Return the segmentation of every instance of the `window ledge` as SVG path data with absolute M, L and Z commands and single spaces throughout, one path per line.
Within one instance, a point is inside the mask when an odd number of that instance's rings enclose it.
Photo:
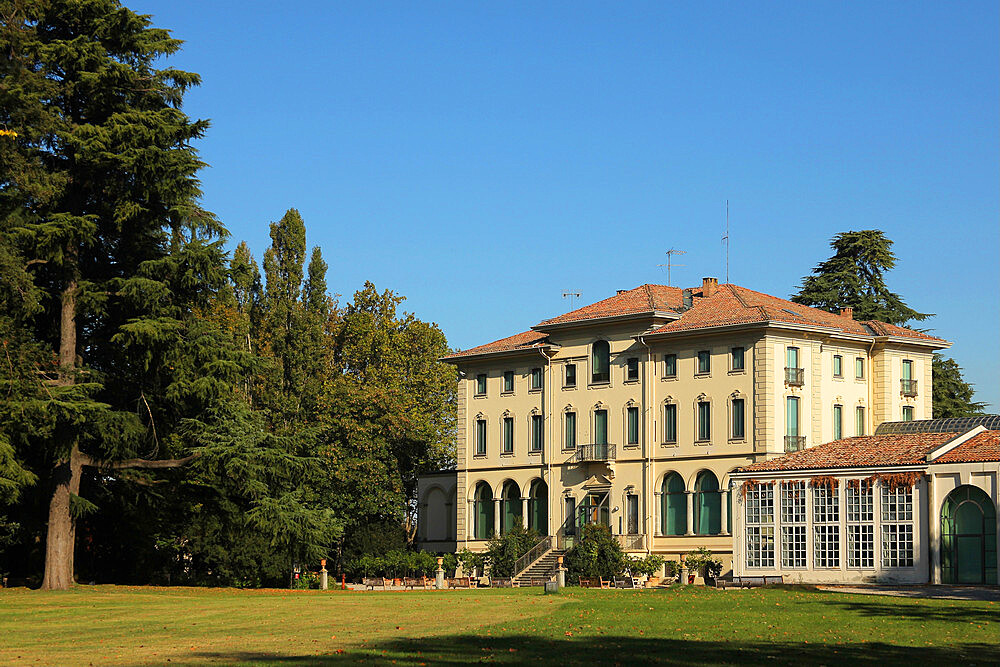
M 663 442 L 661 443 L 661 447 L 672 448 L 676 448 L 679 446 L 677 442 L 678 441 L 666 441 L 668 442 Z
M 622 384 L 628 385 L 639 384 L 640 380 L 638 379 L 631 379 L 629 380 L 625 380 Z
M 575 385 L 563 385 L 562 388 L 564 390 L 573 390 L 577 389 L 577 385 L 573 384 Z
M 500 392 L 500 396 L 505 397 L 514 396 L 516 392 L 512 391 L 502 391 L 504 392 Z
M 671 375 L 669 376 L 661 376 L 661 381 L 674 381 L 678 380 L 676 375 Z
M 487 398 L 488 396 L 488 394 L 473 394 L 473 398 Z
M 540 450 L 529 450 L 528 452 L 529 456 L 539 456 L 543 453 L 543 449 L 538 449 Z
M 711 376 L 711 372 L 703 372 L 701 373 L 695 373 L 694 376 L 696 378 L 710 378 Z
M 484 460 L 488 458 L 488 455 L 484 454 L 474 454 L 473 457 L 474 460 Z
M 500 456 L 502 458 L 512 458 L 516 455 L 512 452 L 508 452 L 510 453 L 501 453 Z
M 729 376 L 730 375 L 745 375 L 747 372 L 745 368 L 743 369 L 732 369 L 728 371 Z
M 626 449 L 637 449 L 640 447 L 640 443 L 630 443 L 632 444 L 627 444 L 622 446 Z
M 700 446 L 709 446 L 713 443 L 712 442 L 711 440 L 695 440 L 693 445 Z
M 533 388 L 528 390 L 529 395 L 530 394 L 540 393 L 544 390 L 541 388 Z
M 729 443 L 732 444 L 737 444 L 744 443 L 744 445 L 747 441 L 746 437 L 742 437 L 732 438 L 733 437 L 729 438 Z

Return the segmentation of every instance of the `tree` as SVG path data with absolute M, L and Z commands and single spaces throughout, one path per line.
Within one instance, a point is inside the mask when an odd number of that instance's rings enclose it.
M 565 559 L 566 568 L 571 576 L 595 579 L 600 578 L 610 579 L 622 573 L 627 564 L 625 555 L 620 545 L 611 533 L 609 527 L 598 524 L 586 524 L 583 529 L 581 538 L 577 542 L 567 553 Z
M 221 267 L 225 229 L 199 205 L 198 171 L 203 165 L 190 143 L 203 135 L 208 122 L 188 118 L 180 109 L 185 90 L 199 83 L 198 75 L 170 68 L 156 69 L 155 62 L 177 51 L 182 43 L 114 0 L 85 0 L 71 3 L 30 1 L 3 4 L 0 34 L 0 122 L 18 133 L 0 149 L 0 220 L 28 269 L 41 308 L 26 323 L 33 338 L 52 352 L 35 394 L 19 401 L 20 422 L 10 425 L 22 448 L 35 456 L 36 471 L 47 471 L 46 488 L 50 488 L 43 589 L 66 589 L 73 581 L 76 518 L 95 508 L 79 494 L 83 468 L 90 466 L 113 477 L 128 469 L 154 470 L 182 466 L 193 458 L 178 439 L 164 438 L 176 417 L 162 401 L 169 391 L 184 402 L 167 361 L 196 307 L 207 304 L 225 277 Z
M 792 297 L 792 301 L 832 312 L 839 312 L 842 307 L 853 307 L 856 320 L 876 320 L 901 326 L 911 320 L 922 321 L 931 315 L 916 311 L 905 304 L 899 295 L 890 291 L 884 280 L 884 273 L 894 267 L 896 259 L 891 249 L 893 243 L 879 230 L 839 232 L 830 243 L 836 254 L 815 268 L 812 275 L 804 278 L 799 292 Z
M 933 358 L 933 418 L 945 418 L 973 416 L 983 414 L 986 403 L 973 401 L 974 387 L 962 378 L 961 367 L 952 359 L 936 353 Z
M 526 529 L 519 525 L 515 525 L 503 535 L 494 535 L 490 538 L 485 553 L 490 569 L 490 575 L 494 577 L 511 577 L 517 574 L 515 567 L 517 559 L 531 550 L 539 542 L 539 534 L 533 529 Z

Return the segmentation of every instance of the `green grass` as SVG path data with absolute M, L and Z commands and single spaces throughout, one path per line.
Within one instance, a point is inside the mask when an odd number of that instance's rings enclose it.
M 831 593 L 799 588 L 718 591 L 694 587 L 647 591 L 568 590 L 547 597 L 537 589 L 387 593 L 159 588 L 79 587 L 66 593 L 44 593 L 19 589 L 0 591 L 0 665 L 281 665 L 310 667 L 347 662 L 402 665 L 492 663 L 670 664 L 675 665 L 781 663 L 801 664 L 1000 664 L 1000 607 L 999 603 L 897 598 Z

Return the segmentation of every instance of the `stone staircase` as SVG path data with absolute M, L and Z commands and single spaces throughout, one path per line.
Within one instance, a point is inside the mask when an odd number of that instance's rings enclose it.
M 549 549 L 512 578 L 512 584 L 515 586 L 525 586 L 530 585 L 532 579 L 542 579 L 546 581 L 554 580 L 557 570 L 559 557 L 564 555 L 565 551 L 553 549 Z

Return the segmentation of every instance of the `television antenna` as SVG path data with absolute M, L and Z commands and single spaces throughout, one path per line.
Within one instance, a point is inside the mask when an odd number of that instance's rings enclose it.
M 726 203 L 726 228 L 725 235 L 721 238 L 725 246 L 725 274 L 726 278 L 725 282 L 729 284 L 729 249 L 730 245 L 729 222 L 729 202 L 727 198 Z
M 581 292 L 577 291 L 565 290 L 562 294 L 562 298 L 570 298 L 571 304 L 571 310 L 575 309 L 574 308 L 574 300 L 581 297 Z
M 679 255 L 686 254 L 687 251 L 679 250 L 671 248 L 670 250 L 666 251 L 667 259 L 667 263 L 656 265 L 660 268 L 666 268 L 667 274 L 667 285 L 671 287 L 671 267 L 683 267 L 687 265 L 673 263 L 672 259 L 673 255 Z

